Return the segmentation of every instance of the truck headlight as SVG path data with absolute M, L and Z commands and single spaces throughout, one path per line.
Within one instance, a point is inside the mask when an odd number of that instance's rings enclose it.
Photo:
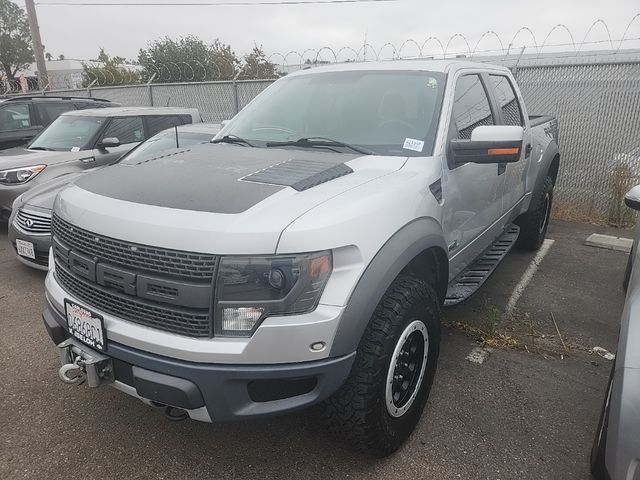
M 0 171 L 0 184 L 11 185 L 21 184 L 25 183 L 34 177 L 44 169 L 47 165 L 37 165 L 35 166 L 23 167 L 5 170 Z
M 270 316 L 308 313 L 316 308 L 323 290 L 332 270 L 332 257 L 330 251 L 305 254 L 247 257 L 222 257 L 219 268 L 216 285 L 215 336 L 249 337 L 253 333 L 263 319 Z

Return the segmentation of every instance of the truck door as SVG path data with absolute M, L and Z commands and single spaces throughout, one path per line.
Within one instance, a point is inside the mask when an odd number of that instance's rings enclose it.
M 443 225 L 451 259 L 450 274 L 453 277 L 492 243 L 499 233 L 493 226 L 502 214 L 502 198 L 505 175 L 498 175 L 498 168 L 496 164 L 479 164 L 471 163 L 455 166 L 449 157 L 442 180 L 442 190 L 444 194 L 443 217 Z M 496 116 L 488 95 L 484 76 L 478 73 L 464 73 L 456 79 L 453 103 L 449 125 L 448 142 L 453 138 L 470 139 L 473 129 L 479 126 L 496 124 Z
M 503 201 L 502 210 L 505 214 L 513 210 L 516 205 L 523 200 L 526 189 L 526 180 L 531 156 L 532 146 L 531 132 L 525 119 L 524 111 L 509 76 L 498 74 L 489 74 L 488 77 L 496 105 L 497 114 L 499 125 L 522 126 L 524 130 L 523 148 L 518 162 L 499 165 L 500 173 L 504 178 L 503 186 L 504 190 L 502 195 Z M 510 222 L 511 218 L 507 215 L 504 222 Z

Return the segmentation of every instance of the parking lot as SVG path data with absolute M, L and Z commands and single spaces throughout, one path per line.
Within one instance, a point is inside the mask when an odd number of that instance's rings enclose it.
M 588 351 L 596 345 L 614 352 L 624 296 L 621 286 L 626 254 L 582 245 L 587 235 L 607 229 L 553 221 L 546 237 L 555 240 L 510 315 L 501 314 L 535 254 L 512 252 L 477 295 L 465 304 L 445 311 L 446 327 L 434 389 L 418 429 L 399 453 L 383 461 L 363 456 L 324 433 L 322 419 L 313 411 L 244 424 L 205 424 L 192 421 L 168 422 L 162 413 L 110 388 L 91 389 L 66 385 L 58 380 L 58 356 L 39 318 L 44 307 L 43 274 L 17 263 L 6 237 L 6 226 L 0 226 L 0 425 L 0 479 L 35 478 L 203 478 L 220 479 L 269 478 L 339 478 L 588 479 L 588 457 L 611 362 Z M 482 363 L 474 363 L 466 358 L 481 340 L 491 347 Z M 631 236 L 631 232 L 616 232 L 621 236 Z

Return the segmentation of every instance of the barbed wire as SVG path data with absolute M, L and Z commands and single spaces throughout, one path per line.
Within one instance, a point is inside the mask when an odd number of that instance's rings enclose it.
M 520 27 L 506 43 L 495 30 L 487 30 L 474 42 L 462 33 L 455 33 L 444 41 L 435 36 L 429 36 L 423 41 L 408 39 L 397 45 L 388 42 L 378 48 L 367 42 L 357 48 L 346 46 L 337 49 L 327 46 L 316 49 L 310 48 L 302 51 L 292 50 L 285 53 L 275 52 L 267 55 L 262 63 L 238 63 L 222 57 L 207 62 L 187 61 L 156 63 L 147 63 L 143 65 L 105 65 L 97 61 L 76 60 L 81 67 L 72 72 L 49 73 L 47 90 L 91 88 L 107 86 L 124 86 L 157 83 L 173 83 L 233 80 L 269 79 L 278 77 L 307 66 L 330 63 L 397 60 L 406 59 L 440 59 L 462 57 L 474 60 L 485 57 L 505 62 L 519 60 L 526 55 L 530 59 L 554 57 L 563 59 L 586 56 L 592 58 L 605 55 L 614 58 L 625 52 L 624 47 L 629 48 L 630 43 L 640 41 L 640 36 L 632 36 L 631 31 L 634 26 L 640 26 L 640 12 L 632 17 L 619 39 L 613 39 L 607 23 L 602 19 L 597 19 L 588 27 L 581 41 L 576 42 L 575 36 L 567 25 L 560 23 L 552 27 L 540 44 L 533 30 L 526 26 Z M 8 94 L 37 89 L 37 82 L 30 80 L 0 80 L 0 94 Z M 562 33 L 568 40 L 560 43 L 550 43 L 550 39 Z M 600 39 L 589 40 L 595 30 L 601 30 Z M 523 35 L 528 39 L 526 43 L 519 42 Z M 598 49 L 586 52 L 587 47 Z M 493 47 L 489 48 L 489 41 L 493 41 Z

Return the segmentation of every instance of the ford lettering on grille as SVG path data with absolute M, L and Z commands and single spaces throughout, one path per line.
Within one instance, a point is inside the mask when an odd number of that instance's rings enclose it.
M 211 290 L 210 284 L 169 280 L 150 275 L 142 274 L 103 262 L 97 257 L 90 257 L 77 252 L 64 246 L 54 237 L 53 241 L 55 257 L 59 265 L 85 280 L 117 291 L 132 296 L 137 296 L 149 300 L 172 304 L 197 308 L 208 308 Z
M 213 275 L 217 262 L 217 256 L 190 252 L 174 251 L 151 246 L 134 244 L 92 233 L 74 226 L 54 215 L 52 240 L 55 263 L 55 276 L 63 288 L 89 306 L 132 322 L 167 331 L 194 337 L 211 337 L 213 333 L 211 311 L 213 288 Z

